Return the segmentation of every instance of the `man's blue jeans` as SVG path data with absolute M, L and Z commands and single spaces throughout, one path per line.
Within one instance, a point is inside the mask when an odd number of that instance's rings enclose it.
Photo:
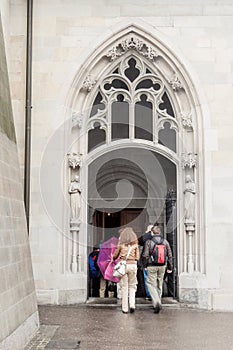
M 150 295 L 147 284 L 147 277 L 148 273 L 147 270 L 143 268 L 144 281 L 146 296 L 146 298 L 150 298 Z

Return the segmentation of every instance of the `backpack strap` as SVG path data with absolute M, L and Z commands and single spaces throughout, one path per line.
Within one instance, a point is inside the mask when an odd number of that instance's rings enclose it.
M 156 244 L 153 240 L 150 240 L 148 241 L 150 246 L 149 247 L 149 256 L 151 256 L 153 252 L 154 248 Z

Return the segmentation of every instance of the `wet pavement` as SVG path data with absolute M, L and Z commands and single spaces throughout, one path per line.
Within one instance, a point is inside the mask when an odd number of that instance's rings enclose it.
M 41 330 L 28 345 L 24 350 L 53 350 L 64 349 L 101 350 L 108 349 L 139 350 L 156 350 L 154 349 L 166 350 L 170 349 L 175 350 L 233 350 L 233 313 L 213 312 L 204 311 L 181 307 L 177 304 L 165 305 L 159 314 L 155 314 L 150 303 L 137 305 L 137 308 L 134 314 L 123 314 L 119 304 L 93 304 L 89 304 L 73 306 L 43 306 L 39 307 Z

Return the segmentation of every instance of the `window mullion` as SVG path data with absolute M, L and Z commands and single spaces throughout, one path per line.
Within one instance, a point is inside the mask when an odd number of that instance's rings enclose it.
M 154 101 L 153 105 L 152 109 L 153 107 L 153 115 L 152 113 L 153 117 L 153 141 L 156 145 L 158 142 L 158 114 L 156 108 L 156 101 Z
M 112 123 L 111 125 L 112 119 L 112 112 L 111 114 L 112 108 L 112 102 L 109 102 L 108 104 L 107 113 L 107 117 L 106 115 L 107 119 L 107 144 L 110 144 L 112 136 L 111 133 L 112 135 Z
M 134 102 L 131 102 L 129 105 L 129 136 L 130 140 L 131 140 L 135 138 L 135 120 L 134 113 L 135 107 L 133 106 L 135 106 Z

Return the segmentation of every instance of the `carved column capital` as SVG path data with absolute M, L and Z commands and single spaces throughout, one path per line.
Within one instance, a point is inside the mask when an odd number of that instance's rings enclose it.
M 187 220 L 186 218 L 185 223 L 185 229 L 187 233 L 192 232 L 196 231 L 195 230 L 195 224 L 193 220 L 191 221 L 192 220 Z
M 187 167 L 191 169 L 192 167 L 196 167 L 197 165 L 197 154 L 191 153 L 184 154 L 183 152 L 182 157 L 182 168 L 185 169 Z
M 68 159 L 68 163 L 69 167 L 74 168 L 72 169 L 79 168 L 80 168 L 81 164 L 81 155 L 74 152 L 72 153 L 67 153 Z

